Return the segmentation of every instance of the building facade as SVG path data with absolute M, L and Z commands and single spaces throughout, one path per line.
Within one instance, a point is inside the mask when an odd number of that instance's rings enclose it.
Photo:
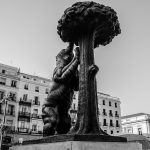
M 16 125 L 17 127 L 17 120 L 18 114 L 16 110 L 17 108 L 18 103 L 17 103 L 19 88 L 19 81 L 18 72 L 18 68 L 12 67 L 6 65 L 0 64 L 0 99 L 3 99 L 5 95 L 6 96 L 8 97 L 6 112 L 5 117 L 5 123 L 14 128 Z M 3 103 L 0 103 L 0 123 L 3 123 L 4 121 L 5 105 L 7 104 Z
M 147 137 L 150 137 L 150 114 L 142 113 L 136 113 L 138 114 L 134 114 L 121 117 L 122 129 L 122 133 L 125 134 L 134 134 L 143 135 Z
M 22 134 L 37 135 L 42 136 L 43 126 L 42 117 L 41 119 L 42 110 L 42 106 L 43 102 L 47 96 L 48 92 L 49 92 L 51 80 L 49 79 L 44 78 L 27 74 L 23 73 L 22 74 L 18 68 L 2 64 L 0 64 L 0 102 L 4 97 L 4 96 L 8 97 L 7 100 L 7 104 L 3 103 L 0 103 L 0 124 L 4 123 L 5 125 L 10 127 L 12 131 L 16 134 Z M 18 135 L 15 137 L 23 137 Z M 4 114 L 4 113 L 6 109 L 6 114 Z M 3 121 L 4 119 L 5 117 L 5 122 Z
M 120 98 L 114 97 L 113 97 L 107 94 L 101 93 L 98 92 L 98 99 L 99 115 L 99 119 L 100 125 L 102 130 L 109 134 L 115 135 L 120 134 L 121 130 L 121 112 L 120 103 L 121 103 L 119 99 Z
M 102 93 L 98 92 L 97 94 L 98 98 L 99 117 L 99 123 L 102 130 L 109 134 L 113 135 L 117 135 L 121 133 L 121 113 L 120 102 L 119 98 L 113 97 L 107 94 Z M 77 116 L 78 98 L 78 92 L 76 92 L 74 96 L 72 106 L 70 110 L 72 121 L 72 122 L 74 126 Z

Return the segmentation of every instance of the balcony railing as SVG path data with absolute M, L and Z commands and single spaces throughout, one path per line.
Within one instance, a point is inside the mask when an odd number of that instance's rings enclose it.
M 5 85 L 7 83 L 3 82 L 0 82 L 0 85 Z
M 120 125 L 121 124 L 116 124 L 116 128 L 117 126 L 119 129 Z
M 40 101 L 35 102 L 37 101 L 33 101 L 32 104 L 35 105 L 40 105 Z
M 7 115 L 15 116 L 15 111 L 7 111 L 6 114 Z
M 28 112 L 24 112 L 20 111 L 19 113 L 19 117 L 30 117 L 30 113 Z
M 15 126 L 11 126 L 8 125 L 4 126 L 4 130 L 6 134 L 11 134 L 15 132 Z
M 108 123 L 103 123 L 103 126 L 108 126 Z
M 9 96 L 8 99 L 10 101 L 16 101 L 16 96 Z
M 22 127 L 18 128 L 18 132 L 25 133 L 29 133 L 29 128 L 20 128 Z
M 31 99 L 26 99 L 20 98 L 19 104 L 24 104 L 31 105 Z
M 77 110 L 75 109 L 70 109 L 70 113 L 77 113 Z
M 109 124 L 110 127 L 114 127 L 114 124 L 112 123 Z
M 115 117 L 119 117 L 119 114 L 115 114 Z
M 108 116 L 113 117 L 113 114 L 111 113 L 108 114 L 110 115 Z
M 34 134 L 42 134 L 42 131 L 39 131 L 35 130 L 37 131 L 32 130 L 31 133 Z
M 31 116 L 31 118 L 40 119 L 42 119 L 42 116 L 37 114 L 34 114 L 34 112 Z
M 39 116 L 38 114 L 32 114 L 31 118 L 32 117 L 33 118 L 37 118 L 38 120 Z
M 3 110 L 0 110 L 0 114 L 4 114 Z
M 104 114 L 102 115 L 107 116 L 107 113 L 105 112 L 102 113 Z

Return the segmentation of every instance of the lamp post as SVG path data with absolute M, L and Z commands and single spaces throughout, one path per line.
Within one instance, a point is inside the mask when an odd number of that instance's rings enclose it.
M 6 97 L 5 95 L 2 100 L 0 100 L 1 105 L 3 102 L 4 104 L 4 112 L 3 121 L 0 127 L 0 150 L 2 149 L 2 144 L 3 136 L 3 132 L 2 131 L 5 124 L 6 115 L 7 105 L 8 96 Z

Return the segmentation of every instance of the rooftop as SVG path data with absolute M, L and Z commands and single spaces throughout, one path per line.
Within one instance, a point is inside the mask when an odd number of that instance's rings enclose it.
M 134 114 L 123 116 L 120 118 L 122 119 L 134 117 L 145 115 L 150 115 L 146 113 L 137 113 L 135 114 Z

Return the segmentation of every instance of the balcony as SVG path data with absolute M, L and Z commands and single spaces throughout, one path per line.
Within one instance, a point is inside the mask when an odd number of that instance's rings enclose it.
M 14 101 L 15 103 L 16 99 L 16 96 L 9 96 L 8 99 L 10 101 Z
M 115 125 L 117 126 L 115 127 L 120 128 L 120 125 L 118 124 Z
M 39 106 L 40 105 L 40 101 L 33 101 L 32 105 L 36 105 Z
M 7 110 L 6 115 L 15 116 L 15 111 L 8 111 Z
M 30 118 L 30 113 L 28 112 L 24 112 L 20 111 L 19 113 L 19 117 L 25 117 Z
M 0 110 L 0 114 L 4 114 L 3 110 Z
M 6 134 L 11 134 L 15 132 L 15 126 L 11 126 L 8 125 L 4 126 L 4 130 Z
M 102 113 L 104 114 L 102 115 L 107 116 L 107 113 L 105 112 Z
M 108 114 L 110 115 L 108 116 L 113 117 L 113 114 L 111 113 Z
M 119 118 L 119 114 L 115 114 L 115 117 L 118 118 Z
M 70 109 L 70 113 L 77 113 L 77 110 L 75 109 Z
M 42 119 L 42 116 L 37 114 L 34 114 L 34 112 L 31 116 L 32 119 Z
M 20 98 L 19 105 L 22 104 L 28 105 L 31 106 L 31 99 L 26 99 Z
M 32 114 L 31 118 L 33 118 L 38 119 L 39 117 L 39 115 L 37 114 Z
M 32 129 L 31 134 L 42 134 L 44 132 L 40 131 L 35 130 L 37 131 L 35 131 L 33 130 Z
M 112 123 L 109 124 L 110 127 L 114 127 L 114 124 Z
M 108 126 L 108 123 L 103 123 L 103 126 Z
M 25 133 L 29 133 L 29 128 L 20 128 L 22 127 L 18 128 L 18 132 Z
M 4 82 L 0 82 L 0 85 L 6 85 L 6 83 Z

